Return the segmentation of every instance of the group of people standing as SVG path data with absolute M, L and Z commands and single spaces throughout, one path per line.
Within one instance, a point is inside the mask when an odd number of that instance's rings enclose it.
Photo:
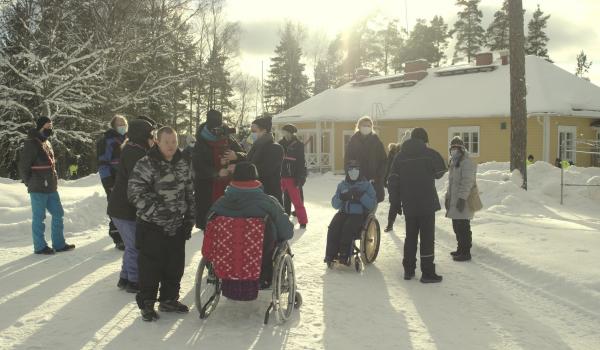
M 457 242 L 457 250 L 450 253 L 455 261 L 467 261 L 471 259 L 472 233 L 470 223 L 475 211 L 482 209 L 476 182 L 476 163 L 471 159 L 463 141 L 458 136 L 451 140 L 449 149 L 450 159 L 448 164 L 439 153 L 428 146 L 429 138 L 425 128 L 413 129 L 409 138 L 401 144 L 390 144 L 387 158 L 382 142 L 373 130 L 373 122 L 368 116 L 357 121 L 356 132 L 350 139 L 345 156 L 346 177 L 338 186 L 331 205 L 338 211 L 329 224 L 325 261 L 329 266 L 334 260 L 349 266 L 352 250 L 352 241 L 357 237 L 367 215 L 377 209 L 377 203 L 384 201 L 384 187 L 388 188 L 390 207 L 385 232 L 391 232 L 397 215 L 404 215 L 406 232 L 403 261 L 404 279 L 409 280 L 415 276 L 417 258 L 416 253 L 420 241 L 420 265 L 422 273 L 420 281 L 424 283 L 442 282 L 442 277 L 436 273 L 434 261 L 435 213 L 441 209 L 435 182 L 449 170 L 448 185 L 444 200 L 446 216 L 451 219 Z

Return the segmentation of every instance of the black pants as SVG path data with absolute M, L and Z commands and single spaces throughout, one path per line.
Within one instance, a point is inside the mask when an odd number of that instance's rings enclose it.
M 142 309 L 145 303 L 154 303 L 155 301 L 178 300 L 180 287 L 180 282 L 183 275 L 185 262 L 185 243 L 186 239 L 183 234 L 179 232 L 174 236 L 169 236 L 165 235 L 161 227 L 150 223 L 138 220 L 136 227 L 136 246 L 139 250 L 138 260 L 139 278 L 139 284 L 140 290 L 136 297 L 139 307 Z M 159 290 L 160 283 L 160 297 L 157 299 L 157 295 Z
M 123 242 L 122 238 L 112 220 L 109 215 L 109 235 L 112 239 L 115 244 Z M 112 189 L 109 185 L 110 184 L 115 182 L 110 179 L 111 178 L 102 178 L 101 181 L 107 197 L 107 201 L 109 200 Z
M 398 209 L 393 203 L 390 203 L 389 211 L 388 216 L 388 221 L 387 226 L 392 226 L 396 220 Z
M 404 253 L 403 264 L 405 271 L 412 272 L 416 269 L 416 260 L 417 244 L 420 237 L 420 258 L 421 270 L 423 274 L 430 274 L 435 273 L 434 256 L 435 224 L 435 214 L 434 213 L 424 216 L 405 216 L 406 232 L 406 238 L 404 244 Z
M 360 231 L 365 220 L 365 216 L 361 214 L 347 214 L 340 211 L 335 214 L 329 226 L 327 237 L 326 256 L 329 257 L 336 257 L 338 253 L 342 256 L 349 256 L 352 252 L 351 250 L 353 241 Z
M 291 200 L 287 192 L 284 192 L 283 195 L 283 203 L 285 212 L 288 216 L 291 215 L 291 204 L 292 206 Z M 304 202 L 303 187 L 300 187 L 300 195 L 303 202 Z
M 470 224 L 470 220 L 466 219 L 462 220 L 457 220 L 453 219 L 452 222 L 454 232 L 456 236 L 457 242 L 457 252 L 460 254 L 469 254 L 472 244 L 472 233 Z
M 263 252 L 261 268 L 260 279 L 266 282 L 270 285 L 273 278 L 273 256 L 275 245 L 275 240 L 273 231 L 269 228 L 272 226 L 268 226 L 265 232 L 263 240 Z

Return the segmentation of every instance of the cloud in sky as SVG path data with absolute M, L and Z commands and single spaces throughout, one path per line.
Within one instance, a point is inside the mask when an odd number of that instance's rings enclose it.
M 242 29 L 239 63 L 240 69 L 256 76 L 260 76 L 260 65 L 264 61 L 265 73 L 268 69 L 269 61 L 279 40 L 279 32 L 284 22 L 289 20 L 303 24 L 308 32 L 306 41 L 310 41 L 317 32 L 329 38 L 342 31 L 358 19 L 377 11 L 391 18 L 399 18 L 402 25 L 412 27 L 418 18 L 430 19 L 435 15 L 441 15 L 450 25 L 454 23 L 458 9 L 453 0 L 375 0 L 368 1 L 358 0 L 228 0 L 228 19 L 235 21 L 239 21 Z M 595 63 L 589 73 L 593 82 L 600 86 L 600 47 L 597 43 L 600 36 L 600 28 L 597 24 L 597 16 L 600 12 L 600 0 L 573 0 L 566 2 L 562 0 L 524 0 L 525 21 L 528 22 L 538 3 L 542 6 L 542 10 L 551 17 L 548 23 L 547 33 L 550 39 L 549 46 L 550 57 L 560 66 L 572 72 L 574 71 L 577 54 L 583 49 Z M 484 29 L 491 22 L 494 12 L 501 7 L 502 0 L 482 0 L 480 7 L 484 14 Z M 311 44 L 305 41 L 305 46 Z

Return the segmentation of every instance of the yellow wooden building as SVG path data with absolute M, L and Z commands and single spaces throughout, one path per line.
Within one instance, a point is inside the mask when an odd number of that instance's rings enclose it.
M 308 166 L 312 169 L 342 171 L 345 145 L 354 131 L 355 123 L 361 116 L 370 115 L 375 121 L 375 129 L 384 143 L 401 142 L 410 128 L 424 127 L 429 132 L 430 146 L 447 156 L 450 138 L 460 134 L 471 153 L 479 163 L 491 161 L 510 161 L 510 91 L 508 58 L 502 55 L 495 60 L 492 53 L 480 53 L 473 64 L 430 69 L 425 61 L 407 62 L 404 74 L 381 77 L 362 77 L 358 75 L 354 81 L 335 89 L 329 89 L 275 116 L 274 121 L 275 132 L 288 122 L 298 126 L 300 138 L 305 142 Z M 600 87 L 574 75 L 539 57 L 526 56 L 528 128 L 527 150 L 536 159 L 552 163 L 558 158 L 570 160 L 579 166 L 598 165 L 598 157 L 593 154 L 600 138 Z

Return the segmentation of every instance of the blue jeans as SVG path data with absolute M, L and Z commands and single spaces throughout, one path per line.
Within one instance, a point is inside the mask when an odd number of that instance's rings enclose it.
M 136 221 L 126 220 L 111 217 L 112 221 L 115 225 L 121 236 L 125 245 L 125 249 L 122 262 L 122 269 L 121 267 L 120 277 L 132 282 L 138 283 L 138 251 L 135 246 L 136 236 Z
M 37 192 L 30 193 L 32 213 L 32 231 L 34 250 L 35 252 L 43 250 L 47 245 L 44 235 L 45 227 L 46 210 L 52 215 L 51 230 L 51 234 L 52 246 L 55 250 L 64 248 L 66 244 L 63 233 L 64 229 L 63 222 L 64 211 L 60 199 L 58 192 L 47 193 Z

